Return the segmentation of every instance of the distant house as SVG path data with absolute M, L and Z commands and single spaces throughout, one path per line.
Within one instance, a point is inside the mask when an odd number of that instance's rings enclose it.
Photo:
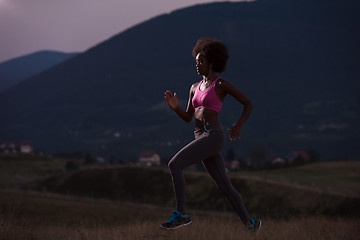
M 139 158 L 138 161 L 139 165 L 144 166 L 159 166 L 160 164 L 161 159 L 159 154 L 153 151 L 147 151 L 139 154 Z
M 16 153 L 17 152 L 16 145 L 13 141 L 5 141 L 7 142 L 2 142 L 0 145 L 0 152 L 4 154 Z
M 101 157 L 96 157 L 96 161 L 101 164 L 104 164 L 105 162 L 105 158 Z
M 225 161 L 225 166 L 228 171 L 235 171 L 240 169 L 240 161 L 239 159 L 235 159 L 230 161 Z
M 18 146 L 15 142 L 11 141 L 5 141 L 0 143 L 0 153 L 5 154 L 14 154 L 18 153 L 27 154 L 33 153 L 34 150 L 29 141 L 22 141 Z
M 269 162 L 273 165 L 285 164 L 286 163 L 286 159 L 282 157 L 279 155 L 274 155 L 269 158 Z
M 33 149 L 30 143 L 31 142 L 26 141 L 22 141 L 20 144 L 20 153 L 27 154 L 32 153 Z
M 230 170 L 239 170 L 240 168 L 240 161 L 237 159 L 233 160 L 230 162 Z
M 306 162 L 310 160 L 309 154 L 307 152 L 303 151 L 294 151 L 290 153 L 287 158 L 289 162 L 289 163 L 300 162 Z

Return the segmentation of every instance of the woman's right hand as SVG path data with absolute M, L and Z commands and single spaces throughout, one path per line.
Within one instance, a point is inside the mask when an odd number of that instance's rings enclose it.
M 172 108 L 174 110 L 178 108 L 179 106 L 179 100 L 176 93 L 174 93 L 174 95 L 169 91 L 167 90 L 165 93 L 165 99 L 170 108 Z

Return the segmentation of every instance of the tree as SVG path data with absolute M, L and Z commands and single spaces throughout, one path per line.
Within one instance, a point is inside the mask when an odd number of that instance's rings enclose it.
M 92 164 L 96 163 L 96 159 L 94 157 L 93 158 L 91 154 L 88 153 L 85 155 L 84 164 Z
M 309 161 L 311 162 L 320 161 L 321 157 L 320 153 L 318 151 L 311 149 L 307 151 L 307 153 L 309 156 Z
M 74 171 L 79 170 L 79 168 L 78 163 L 77 165 L 74 161 L 71 160 L 67 161 L 67 162 L 65 167 L 66 171 Z
M 266 154 L 264 150 L 258 147 L 254 147 L 251 152 L 250 156 L 254 167 L 258 167 L 262 165 L 265 162 L 266 158 Z
M 117 164 L 117 161 L 115 156 L 114 155 L 110 155 L 109 159 L 109 163 L 110 165 L 114 165 Z
M 233 149 L 231 148 L 230 148 L 227 153 L 226 156 L 226 161 L 229 162 L 233 161 L 235 158 L 235 153 Z

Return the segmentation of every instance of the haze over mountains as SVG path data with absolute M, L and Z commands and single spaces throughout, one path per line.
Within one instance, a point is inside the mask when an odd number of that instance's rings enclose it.
M 197 39 L 203 36 L 217 38 L 229 46 L 230 56 L 227 71 L 220 75 L 242 90 L 254 103 L 254 110 L 243 131 L 241 140 L 236 143 L 228 143 L 227 147 L 233 147 L 238 155 L 246 155 L 254 147 L 261 147 L 269 154 L 285 154 L 290 151 L 314 149 L 320 152 L 324 158 L 359 157 L 359 90 L 360 20 L 358 1 L 322 0 L 262 0 L 264 1 L 229 3 L 215 3 L 190 7 L 157 17 L 133 27 L 54 67 L 24 81 L 20 84 L 0 94 L 0 106 L 2 113 L 0 120 L 0 140 L 30 140 L 34 145 L 48 152 L 73 151 L 80 150 L 100 155 L 135 156 L 142 150 L 154 150 L 170 156 L 192 138 L 193 125 L 181 121 L 167 106 L 163 99 L 163 92 L 168 89 L 178 93 L 184 109 L 191 84 L 202 79 L 196 73 L 194 60 L 191 51 Z M 221 119 L 225 129 L 238 120 L 241 112 L 241 104 L 227 96 L 222 112 Z
M 40 51 L 34 53 L 13 59 L 0 63 L 0 92 L 10 88 L 14 86 L 20 82 L 45 70 L 62 62 L 76 55 L 78 53 L 66 53 L 54 51 Z

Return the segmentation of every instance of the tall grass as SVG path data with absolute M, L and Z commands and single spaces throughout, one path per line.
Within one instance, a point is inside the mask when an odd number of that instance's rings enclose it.
M 263 227 L 258 237 L 252 232 L 246 231 L 238 218 L 234 214 L 202 211 L 190 211 L 193 223 L 186 227 L 171 231 L 160 230 L 159 226 L 168 216 L 170 209 L 137 204 L 115 202 L 104 200 L 95 200 L 29 192 L 0 190 L 0 239 L 13 240 L 69 240 L 108 240 L 167 239 L 182 240 L 186 239 L 207 240 L 258 239 L 276 240 L 291 239 L 295 240 L 314 239 L 335 239 L 357 239 L 360 234 L 360 218 L 327 218 L 322 216 L 301 218 L 283 219 L 263 219 Z
M 359 224 L 355 219 L 339 219 L 311 218 L 295 219 L 288 221 L 276 221 L 268 219 L 264 221 L 263 226 L 258 236 L 251 232 L 245 231 L 239 222 L 231 222 L 218 218 L 209 217 L 205 219 L 196 219 L 191 225 L 175 230 L 168 231 L 162 230 L 158 227 L 159 221 L 141 221 L 130 224 L 126 224 L 117 226 L 97 225 L 91 226 L 85 226 L 80 223 L 71 227 L 62 225 L 29 227 L 25 225 L 9 225 L 0 229 L 0 239 L 17 240 L 37 239 L 42 240 L 60 240 L 64 239 L 83 240 L 115 240 L 158 239 L 172 239 L 177 240 L 194 239 L 198 240 L 253 239 L 284 240 L 282 239 L 303 240 L 307 239 L 326 240 L 337 240 L 341 239 L 348 240 L 357 240 L 360 233 Z
M 360 191 L 358 191 L 360 184 L 360 161 L 353 161 L 351 162 L 318 162 L 294 167 L 254 171 L 242 171 L 231 173 L 230 176 L 234 178 L 243 178 L 276 183 L 291 186 L 298 189 L 306 189 L 350 197 L 360 198 Z
M 158 239 L 230 240 L 235 239 L 297 240 L 310 239 L 359 239 L 360 233 L 359 195 L 357 191 L 360 177 L 359 163 L 318 163 L 296 168 L 265 171 L 231 173 L 233 184 L 246 196 L 248 209 L 263 216 L 263 227 L 259 236 L 245 230 L 240 220 L 234 213 L 214 211 L 203 211 L 207 209 L 229 210 L 224 199 L 207 174 L 199 173 L 186 173 L 189 205 L 201 210 L 189 209 L 193 223 L 186 227 L 173 231 L 160 230 L 159 225 L 167 220 L 172 209 L 163 206 L 168 204 L 173 205 L 173 193 L 168 171 L 161 169 L 144 169 L 111 167 L 85 170 L 46 178 L 65 163 L 60 159 L 32 159 L 28 161 L 20 157 L 12 159 L 2 159 L 0 163 L 0 240 L 67 240 Z M 61 190 L 71 189 L 71 191 L 57 191 L 64 194 L 73 193 L 95 193 L 82 195 L 97 197 L 112 193 L 115 201 L 102 199 L 86 198 L 28 191 L 1 189 L 1 187 L 14 187 L 39 178 L 40 188 L 50 190 L 57 187 Z M 157 203 L 157 206 L 131 203 L 126 201 Z M 132 179 L 133 185 L 128 185 L 128 179 Z
M 31 189 L 44 190 L 65 194 L 69 193 L 80 196 L 86 196 L 101 197 L 115 200 L 128 201 L 140 203 L 147 203 L 160 206 L 169 205 L 174 206 L 174 197 L 171 177 L 167 169 L 156 169 L 125 167 L 104 167 L 84 170 L 37 180 L 25 185 Z M 246 178 L 235 176 L 230 178 L 233 185 L 241 194 L 249 212 L 266 216 L 299 217 L 311 214 L 323 214 L 337 216 L 359 216 L 360 212 L 354 210 L 358 205 L 359 198 L 349 197 L 345 194 L 334 194 L 321 189 L 295 184 L 291 181 L 280 181 L 253 176 Z M 216 186 L 209 175 L 204 173 L 185 172 L 187 206 L 203 210 L 223 210 L 232 211 L 232 208 Z M 290 171 L 295 173 L 301 170 L 291 169 Z M 311 174 L 304 174 L 305 178 Z M 300 178 L 301 174 L 296 174 Z

